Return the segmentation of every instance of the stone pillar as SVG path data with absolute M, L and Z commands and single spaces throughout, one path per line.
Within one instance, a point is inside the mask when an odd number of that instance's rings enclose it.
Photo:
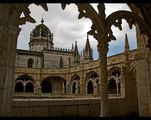
M 148 98 L 148 102 L 149 106 L 148 104 L 149 107 L 148 116 L 151 116 L 151 52 L 146 50 L 146 53 L 148 53 L 146 56 L 146 60 L 147 64 L 146 62 L 147 66 L 147 71 L 146 69 L 147 73 L 147 84 Z
M 95 97 L 97 94 L 97 87 L 96 78 L 94 79 L 93 80 L 94 92 Z
M 79 85 L 80 89 L 80 95 L 83 95 L 83 85 L 80 81 L 80 87 Z
M 83 60 L 80 66 L 81 69 L 80 74 L 80 87 L 79 85 L 80 89 L 80 94 L 83 95 L 84 93 L 84 91 L 83 86 L 85 82 L 84 75 L 84 65 Z
M 108 90 L 107 75 L 107 58 L 108 46 L 107 39 L 104 39 L 106 38 L 102 36 L 102 38 L 98 40 L 98 47 L 100 62 L 100 76 L 101 80 L 100 78 L 101 92 L 101 117 L 109 116 L 109 105 L 108 94 Z
M 71 92 L 70 88 L 71 88 L 69 84 L 67 83 L 66 87 L 66 91 L 67 93 L 65 94 L 70 94 Z
M 35 81 L 34 94 L 36 95 L 40 95 L 41 93 L 41 84 L 40 80 L 36 80 L 38 81 Z
M 126 83 L 125 78 L 125 66 L 122 66 L 121 72 L 120 85 L 120 93 L 122 97 L 125 97 L 125 81 Z
M 1 23 L 0 28 L 0 107 L 0 116 L 8 116 L 12 115 L 12 105 L 13 89 L 14 73 L 15 63 L 16 51 L 17 39 L 20 29 L 14 26 L 10 25 L 2 25 Z
M 65 93 L 65 90 L 64 81 L 62 84 L 62 95 L 66 94 Z
M 80 81 L 76 80 L 76 84 L 75 88 L 76 86 L 76 91 L 75 92 L 77 96 L 79 93 L 79 82 Z
M 84 93 L 82 94 L 87 95 L 87 83 L 85 82 L 84 86 L 83 84 Z
M 70 76 L 71 78 L 70 73 L 70 65 L 68 69 L 67 75 L 66 88 L 66 94 L 70 94 L 71 92 L 70 87 L 71 89 L 70 84 Z

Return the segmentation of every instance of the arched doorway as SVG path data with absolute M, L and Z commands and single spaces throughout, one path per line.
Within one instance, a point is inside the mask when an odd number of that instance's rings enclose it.
M 50 82 L 51 81 L 48 81 L 44 80 L 43 82 L 42 80 L 41 87 L 41 92 L 44 93 L 52 93 L 52 86 Z
M 50 77 L 46 77 L 43 81 L 42 79 L 41 86 L 41 91 L 42 93 L 46 93 L 59 94 L 57 95 L 61 94 L 64 94 L 66 90 L 66 80 L 64 78 L 56 76 L 48 76 Z

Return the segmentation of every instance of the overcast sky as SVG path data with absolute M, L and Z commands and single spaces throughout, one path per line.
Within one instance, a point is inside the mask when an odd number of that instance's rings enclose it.
M 79 51 L 81 54 L 81 51 L 85 46 L 86 39 L 87 35 L 87 33 L 90 29 L 92 22 L 88 19 L 85 18 L 79 19 L 78 18 L 79 13 L 76 5 L 75 4 L 71 4 L 66 6 L 65 10 L 62 10 L 61 5 L 62 4 L 56 4 L 52 3 L 54 4 L 47 4 L 48 6 L 48 12 L 44 11 L 42 7 L 31 4 L 29 8 L 31 12 L 31 16 L 36 20 L 36 23 L 31 23 L 27 22 L 23 25 L 19 27 L 22 28 L 22 29 L 18 38 L 18 42 L 17 47 L 19 49 L 23 49 L 27 50 L 29 49 L 28 42 L 29 44 L 30 33 L 35 27 L 36 26 L 42 22 L 40 22 L 43 16 L 44 22 L 44 23 L 50 30 L 54 35 L 54 40 L 53 38 L 54 43 L 54 47 L 66 48 L 71 49 L 72 45 L 73 42 L 74 44 L 76 40 L 77 42 Z M 112 27 L 113 32 L 115 36 L 117 39 L 116 41 L 112 41 L 109 43 L 109 47 L 108 56 L 114 55 L 120 53 L 122 53 L 124 50 L 125 33 L 127 33 L 130 46 L 130 49 L 134 49 L 137 47 L 136 42 L 136 37 L 135 28 L 133 25 L 133 29 L 129 29 L 128 24 L 124 21 L 126 20 L 122 20 L 123 24 L 123 28 L 121 32 L 118 28 Z M 106 16 L 118 10 L 126 10 L 130 11 L 130 10 L 126 4 L 117 4 L 114 3 L 110 4 L 105 4 L 106 8 Z M 93 48 L 93 55 L 94 59 L 98 59 L 97 45 L 97 41 L 91 36 L 89 36 L 90 43 L 92 48 Z M 97 11 L 97 4 L 92 4 L 95 10 Z

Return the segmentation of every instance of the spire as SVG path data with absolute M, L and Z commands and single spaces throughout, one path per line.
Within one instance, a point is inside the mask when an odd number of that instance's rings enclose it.
M 87 34 L 87 38 L 85 48 L 83 52 L 84 61 L 89 61 L 93 60 L 93 59 L 92 55 L 93 57 L 93 52 L 91 48 L 88 35 Z
M 129 51 L 130 49 L 128 39 L 126 32 L 125 34 L 125 51 Z
M 74 46 L 72 42 L 72 46 L 71 51 L 74 51 Z
M 44 21 L 43 18 L 42 18 L 41 22 L 43 25 Z
M 129 55 L 130 47 L 129 46 L 127 34 L 125 34 L 125 46 L 124 57 L 125 55 L 124 59 L 125 65 L 128 65 L 129 63 Z
M 87 37 L 85 48 L 85 51 L 91 51 L 91 49 L 89 39 L 88 34 Z
M 79 63 L 80 61 L 80 56 L 78 51 L 77 42 L 76 40 L 75 42 L 74 55 L 74 59 L 75 63 Z
M 77 42 L 76 40 L 75 43 L 75 51 L 78 51 Z

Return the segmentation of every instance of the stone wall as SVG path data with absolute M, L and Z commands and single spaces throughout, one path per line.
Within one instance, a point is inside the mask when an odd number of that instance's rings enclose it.
M 36 68 L 41 68 L 42 64 L 41 66 L 42 61 L 40 60 L 42 60 L 41 57 L 37 56 L 29 55 L 17 55 L 16 58 L 16 62 L 15 66 L 18 67 L 27 67 L 28 61 L 28 59 L 33 59 L 33 67 Z
M 36 100 L 30 99 L 14 99 L 13 102 L 13 116 L 20 116 L 24 117 L 27 116 L 34 117 L 32 116 L 38 117 L 42 116 L 59 117 L 64 117 L 62 116 L 71 117 L 99 117 L 100 115 L 100 102 L 101 104 L 100 98 L 73 98 L 75 99 L 70 98 L 62 99 L 57 99 L 54 98 L 50 99 L 34 99 Z M 134 104 L 127 103 L 125 98 L 120 98 L 120 97 L 118 98 L 113 98 L 109 99 L 110 101 L 111 112 L 111 116 L 133 116 L 133 115 L 137 116 L 138 114 L 138 110 Z M 129 106 L 129 108 L 127 107 L 125 106 Z
M 61 53 L 63 54 L 55 52 L 55 54 L 48 52 L 44 52 L 44 68 L 59 68 L 60 63 L 60 59 L 62 55 L 63 65 L 64 66 L 68 66 L 69 64 L 69 60 L 68 59 L 70 58 L 72 64 L 73 62 L 73 56 L 70 54 L 65 54 Z

